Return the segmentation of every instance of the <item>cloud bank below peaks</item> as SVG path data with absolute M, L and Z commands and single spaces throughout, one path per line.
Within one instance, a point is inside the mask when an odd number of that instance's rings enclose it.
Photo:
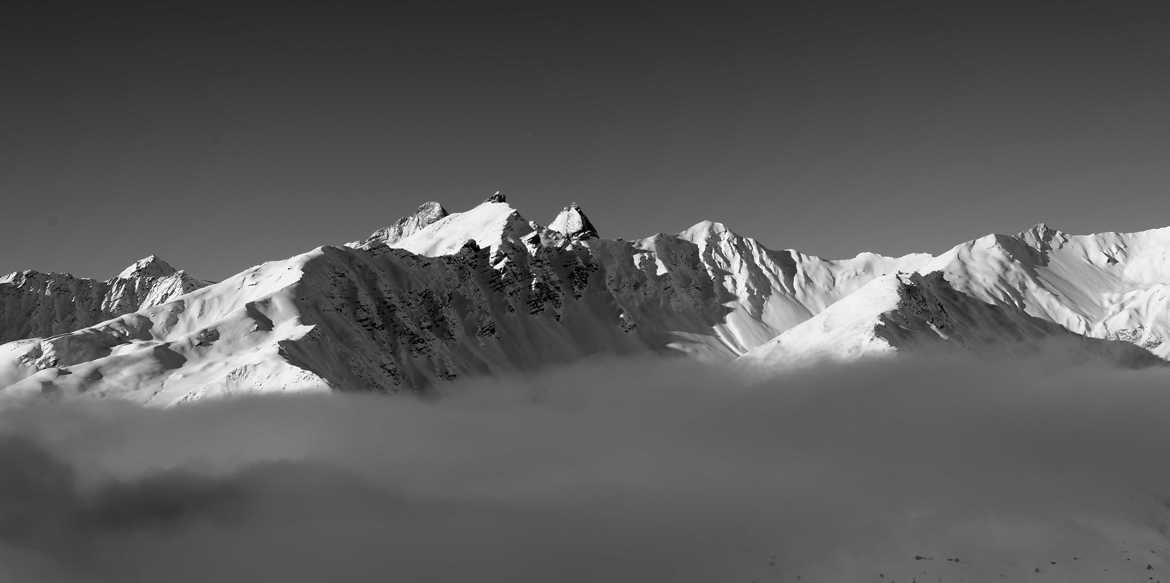
M 439 401 L 336 395 L 214 401 L 161 411 L 107 403 L 36 404 L 0 413 L 0 580 L 11 581 L 429 581 L 988 581 L 1128 581 L 1170 577 L 1167 499 L 1170 495 L 1170 394 L 1164 369 L 1125 371 L 1042 360 L 974 360 L 951 357 L 894 360 L 804 370 L 761 381 L 689 362 L 611 361 L 585 363 L 522 380 L 486 380 L 457 384 Z

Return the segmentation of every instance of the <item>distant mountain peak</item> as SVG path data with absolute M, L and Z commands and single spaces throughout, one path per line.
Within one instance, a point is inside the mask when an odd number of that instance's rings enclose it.
M 562 233 L 570 239 L 575 240 L 591 239 L 600 237 L 597 230 L 576 202 L 571 202 L 550 222 L 548 229 Z
M 136 277 L 162 277 L 172 275 L 178 271 L 164 260 L 153 254 L 135 261 L 116 276 L 122 279 L 128 279 Z
M 428 201 L 421 203 L 418 207 L 417 212 L 415 216 L 421 216 L 432 217 L 436 220 L 450 213 L 437 201 Z
M 1067 239 L 1067 235 L 1058 229 L 1053 228 L 1044 222 L 1039 222 L 1025 230 L 1020 232 L 1017 236 L 1030 246 L 1041 251 L 1050 251 L 1054 246 L 1058 248 Z M 1053 242 L 1057 242 L 1055 246 Z
M 493 194 L 489 195 L 485 200 L 486 203 L 505 203 L 507 202 L 505 193 L 504 195 L 500 190 L 496 190 Z
M 436 256 L 458 253 L 468 239 L 474 239 L 480 248 L 491 249 L 493 254 L 505 241 L 519 242 L 533 230 L 526 219 L 502 199 L 497 200 L 490 199 L 468 210 L 447 215 L 392 242 L 386 242 L 387 246 L 406 250 L 412 253 L 427 256 Z
M 39 276 L 46 276 L 49 274 L 44 274 L 36 270 L 30 269 L 24 269 L 17 271 L 11 272 L 0 277 L 0 283 L 10 283 L 22 281 L 29 278 Z
M 23 338 L 45 337 L 68 333 L 116 317 L 163 304 L 179 296 L 210 284 L 175 268 L 155 254 L 134 261 L 116 276 L 104 281 L 61 273 L 44 273 L 33 270 L 26 270 L 0 277 L 0 343 Z
M 1032 233 L 1039 235 L 1046 236 L 1063 233 L 1060 230 L 1051 226 L 1045 222 L 1042 221 L 1035 224 L 1021 232 L 1021 236 Z
M 726 225 L 720 222 L 708 220 L 704 220 L 699 222 L 678 234 L 682 238 L 696 243 L 725 235 L 735 236 L 735 233 L 726 227 Z
M 0 341 L 23 340 L 0 350 L 0 388 L 31 396 L 59 390 L 64 394 L 113 396 L 166 405 L 245 390 L 423 390 L 463 376 L 529 370 L 601 354 L 682 353 L 701 359 L 746 358 L 743 362 L 786 367 L 824 358 L 850 360 L 913 350 L 1035 351 L 1055 342 L 1117 350 L 1122 362 L 1146 362 L 1150 355 L 1170 360 L 1170 263 L 1170 230 L 1071 236 L 1041 222 L 1016 235 L 991 234 L 941 252 L 890 257 L 864 252 L 853 258 L 825 259 L 793 250 L 774 251 L 716 221 L 704 220 L 676 234 L 659 234 L 631 241 L 602 240 L 579 204 L 569 203 L 544 227 L 525 218 L 498 192 L 472 208 L 450 213 L 438 202 L 425 202 L 412 214 L 348 247 L 324 246 L 286 260 L 264 263 L 210 287 L 152 255 L 136 262 L 118 278 L 102 281 L 30 272 L 0 278 Z
M 380 244 L 391 245 L 450 215 L 440 202 L 428 201 L 419 205 L 415 213 L 401 218 L 392 224 L 377 230 L 362 241 L 350 243 L 349 246 L 366 248 Z

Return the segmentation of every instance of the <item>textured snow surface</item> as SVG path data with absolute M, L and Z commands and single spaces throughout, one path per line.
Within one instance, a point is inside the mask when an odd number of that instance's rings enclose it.
M 0 348 L 0 384 L 8 395 L 51 394 L 118 397 L 164 405 L 243 391 L 295 391 L 324 386 L 339 390 L 389 392 L 424 389 L 461 377 L 534 369 L 595 355 L 684 354 L 698 359 L 725 360 L 746 355 L 741 362 L 776 369 L 828 359 L 844 360 L 923 348 L 1039 350 L 1050 341 L 1140 365 L 1170 355 L 1169 230 L 1070 236 L 1041 224 L 1015 236 L 988 235 L 941 253 L 888 257 L 864 252 L 853 258 L 829 260 L 790 250 L 771 250 L 717 222 L 703 221 L 675 235 L 659 234 L 632 241 L 601 239 L 580 206 L 570 203 L 546 228 L 525 218 L 498 192 L 474 208 L 451 214 L 434 202 L 357 243 L 322 247 L 290 259 L 263 264 L 207 288 L 153 256 L 139 261 L 108 283 L 26 271 L 0 278 L 4 340 L 22 340 Z

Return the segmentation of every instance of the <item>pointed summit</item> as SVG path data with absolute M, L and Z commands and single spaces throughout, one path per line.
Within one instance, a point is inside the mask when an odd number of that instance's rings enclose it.
M 1039 222 L 1031 227 L 1019 233 L 1018 237 L 1031 247 L 1041 251 L 1049 251 L 1055 248 L 1060 248 L 1063 243 L 1067 241 L 1067 235 L 1058 229 L 1055 229 L 1043 222 Z
M 377 230 L 364 240 L 359 242 L 350 243 L 349 246 L 354 247 L 368 248 L 381 244 L 390 245 L 421 230 L 427 226 L 449 215 L 448 211 L 438 202 L 428 201 L 419 205 L 416 213 L 402 218 L 390 225 Z
M 497 190 L 492 195 L 488 196 L 485 200 L 486 203 L 506 203 L 506 197 L 501 191 Z
M 708 220 L 704 220 L 699 222 L 687 229 L 679 233 L 680 238 L 696 243 L 709 240 L 722 238 L 727 236 L 736 237 L 737 235 L 720 222 Z
M 488 200 L 466 211 L 450 214 L 408 236 L 403 237 L 389 246 L 425 256 L 449 255 L 459 252 L 468 240 L 474 240 L 481 249 L 491 249 L 493 255 L 503 242 L 517 242 L 533 231 L 527 221 L 518 212 L 505 202 Z
M 425 224 L 430 224 L 449 214 L 447 210 L 438 202 L 434 201 L 430 201 L 420 204 L 414 217 Z
M 600 237 L 596 229 L 576 202 L 571 202 L 553 219 L 548 228 L 566 235 L 570 240 L 582 240 Z
M 136 261 L 125 268 L 122 272 L 118 274 L 117 278 L 127 279 L 139 277 L 162 277 L 172 275 L 178 271 L 168 263 L 157 256 L 152 254 Z

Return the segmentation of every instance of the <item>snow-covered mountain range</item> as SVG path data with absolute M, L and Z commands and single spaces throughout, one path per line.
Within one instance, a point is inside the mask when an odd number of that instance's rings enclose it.
M 69 274 L 49 273 L 27 270 L 0 276 L 0 342 L 32 337 L 43 337 L 70 332 L 118 316 L 164 303 L 183 294 L 205 286 L 209 283 L 176 269 L 162 259 L 152 255 L 136 261 L 112 278 L 104 281 L 75 277 Z
M 628 241 L 603 239 L 578 204 L 570 204 L 544 226 L 524 217 L 498 192 L 474 208 L 453 214 L 434 202 L 363 239 L 258 265 L 214 285 L 195 279 L 150 256 L 107 282 L 26 271 L 0 278 L 0 345 L 0 384 L 7 395 L 50 394 L 119 397 L 159 405 L 239 392 L 331 389 L 357 391 L 424 391 L 440 382 L 472 375 L 528 370 L 594 355 L 661 353 L 720 360 L 739 358 L 745 365 L 779 367 L 828 359 L 849 359 L 918 348 L 1010 351 L 1054 343 L 1134 366 L 1170 359 L 1170 230 L 1071 236 L 1041 224 L 1016 235 L 988 235 L 940 253 L 887 257 L 867 252 L 850 259 L 828 260 L 791 250 L 772 250 L 717 223 L 705 220 L 679 233 Z

